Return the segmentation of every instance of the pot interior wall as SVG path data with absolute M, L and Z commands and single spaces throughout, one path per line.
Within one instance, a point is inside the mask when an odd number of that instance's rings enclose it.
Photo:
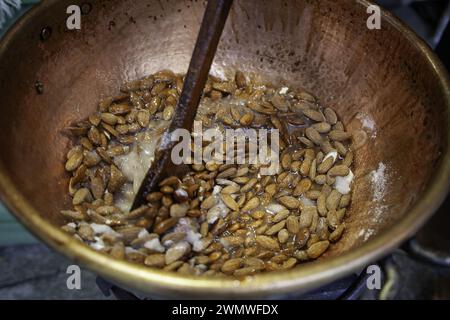
M 318 96 L 322 104 L 336 109 L 349 130 L 365 130 L 369 137 L 368 143 L 356 152 L 354 196 L 343 239 L 326 254 L 333 255 L 354 247 L 402 218 L 424 189 L 436 165 L 440 150 L 445 144 L 444 102 L 439 88 L 431 80 L 433 71 L 394 27 L 383 21 L 381 30 L 369 30 L 366 26 L 367 15 L 364 7 L 350 0 L 290 1 L 255 1 L 235 1 L 213 68 L 215 74 L 224 74 L 236 68 L 249 72 L 257 72 L 269 81 L 306 89 Z M 82 17 L 82 30 L 69 32 L 65 27 L 66 7 L 78 1 L 54 1 L 50 9 L 23 21 L 23 29 L 0 56 L 0 90 L 2 94 L 0 125 L 0 160 L 15 185 L 46 220 L 56 224 L 64 223 L 58 212 L 71 204 L 67 194 L 68 177 L 65 173 L 63 164 L 70 140 L 61 133 L 65 127 L 95 110 L 99 97 L 116 94 L 120 83 L 163 69 L 186 72 L 204 8 L 203 1 L 95 1 Z M 40 33 L 43 27 L 50 27 L 52 31 L 49 39 L 41 40 Z M 35 88 L 36 81 L 43 84 L 43 94 L 38 94 Z

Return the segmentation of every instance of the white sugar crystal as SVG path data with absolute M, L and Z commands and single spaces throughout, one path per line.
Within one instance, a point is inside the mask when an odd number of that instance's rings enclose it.
M 323 162 L 329 158 L 332 157 L 333 159 L 333 165 L 336 160 L 338 155 L 337 151 L 332 151 L 330 152 L 324 157 Z
M 267 211 L 272 214 L 276 214 L 280 212 L 281 211 L 286 210 L 287 208 L 277 203 L 271 203 L 266 207 L 266 211 Z
M 102 224 L 91 223 L 90 225 L 96 235 L 99 234 L 109 234 L 117 236 L 120 235 L 110 227 L 110 226 Z
M 159 238 L 155 238 L 146 242 L 145 241 L 144 247 L 150 250 L 153 250 L 159 252 L 164 252 L 165 250 L 165 249 L 160 242 Z
M 101 250 L 106 247 L 105 246 L 105 245 L 102 239 L 98 237 L 94 237 L 95 242 L 91 243 L 90 245 L 93 249 L 97 250 Z
M 138 238 L 142 238 L 148 235 L 150 233 L 144 228 L 139 232 L 138 237 Z
M 284 95 L 288 92 L 289 88 L 287 87 L 283 87 L 279 90 L 279 94 Z
M 351 186 L 354 176 L 353 171 L 352 173 L 351 169 L 348 175 L 343 177 L 339 176 L 336 177 L 336 180 L 334 184 L 335 189 L 339 192 L 344 195 L 348 194 L 351 190 Z

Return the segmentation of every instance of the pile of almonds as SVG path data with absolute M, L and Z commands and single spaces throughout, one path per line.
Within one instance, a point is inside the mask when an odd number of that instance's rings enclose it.
M 233 80 L 222 80 L 211 76 L 208 81 L 197 117 L 205 128 L 257 128 L 278 129 L 280 133 L 280 170 L 276 175 L 264 176 L 259 172 L 263 166 L 258 164 L 242 165 L 211 162 L 190 166 L 191 172 L 182 178 L 170 177 L 159 183 L 159 190 L 148 195 L 146 205 L 130 212 L 119 205 L 118 200 L 125 187 L 132 182 L 120 168 L 117 160 L 129 154 L 136 145 L 139 135 L 150 131 L 160 136 L 167 127 L 176 107 L 183 83 L 183 76 L 167 71 L 161 71 L 145 78 L 124 84 L 118 96 L 102 100 L 96 113 L 67 129 L 73 138 L 74 145 L 68 153 L 65 168 L 70 175 L 69 193 L 72 198 L 73 208 L 60 213 L 70 221 L 62 228 L 95 249 L 115 257 L 148 266 L 186 274 L 241 277 L 258 273 L 292 268 L 300 263 L 317 259 L 345 233 L 345 216 L 351 201 L 352 162 L 354 154 L 350 144 L 353 135 L 348 133 L 332 108 L 322 108 L 311 94 L 284 87 L 280 88 L 260 83 L 257 79 L 237 71 Z

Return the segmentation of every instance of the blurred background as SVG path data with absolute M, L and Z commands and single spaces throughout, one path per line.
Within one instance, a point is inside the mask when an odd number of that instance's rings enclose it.
M 83 270 L 83 290 L 68 291 L 65 286 L 67 275 L 65 271 L 70 262 L 42 245 L 15 220 L 0 202 L 0 299 L 104 299 L 105 297 L 95 284 L 96 276 Z M 450 0 L 380 0 L 376 2 L 389 10 L 413 28 L 436 52 L 450 70 Z M 403 285 L 392 297 L 398 299 L 450 299 L 450 279 L 447 268 L 442 268 L 419 263 L 401 254 L 397 258 L 394 253 L 393 258 L 402 268 Z M 417 239 L 433 251 L 446 252 L 450 253 L 450 242 L 447 229 L 449 222 L 450 209 L 449 198 L 444 205 L 428 225 L 422 230 Z M 0 38 L 5 34 L 10 26 L 22 15 L 40 1 L 37 0 L 0 0 Z

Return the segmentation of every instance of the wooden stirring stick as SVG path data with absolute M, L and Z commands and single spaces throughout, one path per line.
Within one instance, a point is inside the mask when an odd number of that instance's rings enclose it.
M 168 132 L 165 136 L 170 138 L 170 134 L 176 130 L 182 128 L 191 131 L 203 90 L 206 83 L 212 62 L 230 9 L 232 4 L 232 0 L 208 0 L 208 2 L 202 22 L 197 40 L 184 83 L 182 92 Z M 177 142 L 167 141 L 163 136 L 163 140 L 159 149 L 155 154 L 155 158 L 143 181 L 135 198 L 131 210 L 138 208 L 146 203 L 146 196 L 155 189 L 160 181 L 166 177 L 186 173 L 186 166 L 175 166 L 171 160 L 171 153 L 173 148 Z

